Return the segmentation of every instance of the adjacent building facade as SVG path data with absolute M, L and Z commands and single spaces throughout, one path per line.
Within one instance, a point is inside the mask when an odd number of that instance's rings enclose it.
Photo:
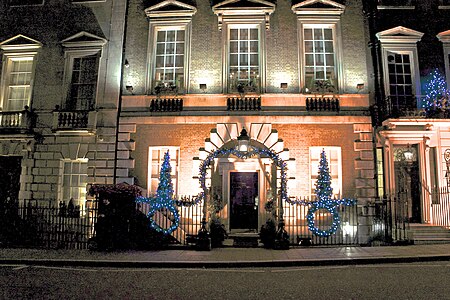
M 447 22 L 450 12 L 450 3 L 446 1 L 379 1 L 377 4 L 367 2 L 365 9 L 370 30 L 370 34 L 373 64 L 372 69 L 374 76 L 373 88 L 375 96 L 376 110 L 376 146 L 379 195 L 387 195 L 391 198 L 396 198 L 397 215 L 413 224 L 424 224 L 446 226 L 450 224 L 448 206 L 449 168 L 450 164 L 449 135 L 450 125 L 446 92 L 448 88 L 450 72 L 449 63 L 449 30 Z M 438 99 L 429 100 L 430 91 L 434 91 Z M 442 80 L 438 89 L 438 78 Z

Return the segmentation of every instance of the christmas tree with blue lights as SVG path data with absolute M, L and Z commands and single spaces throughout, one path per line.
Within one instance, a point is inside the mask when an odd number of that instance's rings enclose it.
M 449 108 L 450 104 L 449 102 L 450 98 L 450 93 L 447 88 L 447 84 L 444 77 L 440 73 L 437 69 L 430 74 L 430 78 L 425 85 L 425 98 L 423 104 L 428 116 L 433 116 L 434 114 Z
M 173 193 L 173 186 L 171 178 L 171 171 L 170 158 L 169 151 L 167 151 L 164 156 L 164 159 L 161 167 L 158 187 L 157 190 L 156 201 L 160 202 L 161 203 L 167 203 L 171 201 L 172 201 Z
M 323 149 L 320 156 L 319 169 L 318 176 L 317 180 L 315 184 L 315 194 L 316 194 L 318 198 L 317 200 L 319 201 L 331 198 L 333 190 L 331 186 L 331 178 L 329 170 L 328 163 L 326 156 L 325 150 Z

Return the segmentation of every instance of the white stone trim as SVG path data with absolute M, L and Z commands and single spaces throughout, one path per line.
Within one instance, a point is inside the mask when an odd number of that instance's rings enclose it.
M 445 72 L 447 84 L 447 88 L 450 89 L 450 57 L 449 59 L 450 53 L 450 30 L 448 30 L 437 34 L 437 38 L 443 43 L 444 61 L 445 63 Z
M 144 10 L 148 18 L 158 18 L 179 17 L 191 17 L 198 11 L 195 7 L 176 0 L 166 0 L 154 5 L 149 7 Z M 163 8 L 170 5 L 180 8 L 177 10 L 166 10 L 168 11 L 160 10 L 159 9 Z
M 61 43 L 64 48 L 65 66 L 64 70 L 63 89 L 61 95 L 62 96 L 61 105 L 63 107 L 67 99 L 72 77 L 73 65 L 74 59 L 92 55 L 99 54 L 98 72 L 97 81 L 96 93 L 94 101 L 96 105 L 99 98 L 99 87 L 104 85 L 105 77 L 100 75 L 102 71 L 106 72 L 106 62 L 103 56 L 103 49 L 107 42 L 107 40 L 84 31 L 82 31 L 61 41 Z M 85 37 L 92 39 L 87 41 L 81 41 L 80 38 L 87 38 Z
M 240 17 L 235 19 L 230 18 L 226 18 L 223 22 L 222 39 L 222 64 L 223 68 L 222 81 L 223 93 L 225 94 L 229 93 L 229 47 L 229 28 L 235 28 L 241 26 L 246 27 L 244 28 L 250 27 L 259 28 L 259 52 L 260 84 L 260 92 L 264 93 L 266 89 L 266 66 L 265 33 L 265 18 L 261 17 L 252 17 L 246 18 Z
M 329 0 L 306 0 L 292 6 L 291 8 L 294 13 L 298 15 L 324 15 L 322 16 L 331 15 L 336 15 L 334 16 L 340 15 L 345 11 L 345 5 L 340 4 L 336 2 Z M 330 7 L 319 8 L 309 7 L 313 5 L 319 3 Z
M 191 28 L 192 26 L 190 18 L 178 18 L 173 20 L 151 20 L 149 23 L 149 33 L 147 57 L 147 69 L 146 90 L 148 95 L 152 93 L 155 77 L 156 46 L 157 32 L 158 30 L 175 29 L 181 29 L 185 30 L 184 53 L 184 93 L 189 93 L 189 71 L 190 59 L 191 37 Z
M 400 26 L 394 28 L 383 31 L 376 34 L 377 38 L 380 40 L 381 46 L 384 80 L 386 95 L 390 95 L 389 83 L 388 64 L 387 60 L 388 52 L 393 52 L 399 54 L 406 54 L 410 55 L 410 59 L 412 76 L 413 91 L 417 97 L 421 95 L 421 90 L 419 66 L 417 46 L 417 42 L 421 40 L 423 33 L 407 28 Z
M 8 90 L 8 85 L 11 69 L 11 65 L 14 60 L 27 59 L 31 59 L 33 62 L 31 74 L 29 99 L 27 105 L 30 106 L 33 92 L 34 80 L 36 65 L 36 58 L 38 51 L 43 45 L 38 41 L 20 34 L 19 34 L 0 43 L 0 49 L 3 50 L 2 67 L 2 71 L 0 83 L 0 110 L 6 109 L 6 101 Z M 26 43 L 20 43 L 24 40 L 29 41 Z
M 304 91 L 305 83 L 305 65 L 304 58 L 303 35 L 304 30 L 305 26 L 314 26 L 332 28 L 333 30 L 333 34 L 335 57 L 335 61 L 336 73 L 337 81 L 335 85 L 335 89 L 339 92 L 339 90 L 343 90 L 344 86 L 344 73 L 342 51 L 342 37 L 341 32 L 340 17 L 332 16 L 326 16 L 315 17 L 300 15 L 302 16 L 298 16 L 297 25 L 298 42 L 299 68 L 299 72 L 300 92 Z

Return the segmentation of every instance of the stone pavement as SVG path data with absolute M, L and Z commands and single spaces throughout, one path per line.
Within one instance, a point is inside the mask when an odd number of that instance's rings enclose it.
M 339 247 L 296 247 L 289 250 L 269 250 L 261 248 L 221 248 L 210 251 L 197 251 L 188 249 L 178 249 L 154 251 L 95 252 L 87 250 L 50 250 L 28 249 L 0 249 L 0 264 L 40 265 L 53 266 L 117 267 L 148 268 L 154 267 L 165 268 L 176 268 L 189 267 L 193 268 L 204 267 L 210 268 L 217 267 L 272 267 L 295 266 L 328 265 L 343 265 L 416 262 L 433 261 L 450 261 L 450 244 L 436 244 L 434 245 L 419 245 L 372 247 L 347 246 Z

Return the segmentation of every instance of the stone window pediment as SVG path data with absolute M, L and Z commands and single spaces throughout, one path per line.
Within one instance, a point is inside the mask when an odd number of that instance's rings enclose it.
M 180 1 L 174 0 L 166 0 L 159 3 L 149 7 L 144 10 L 148 18 L 154 18 L 175 17 L 192 17 L 197 11 L 196 7 L 193 6 Z
M 107 40 L 103 38 L 87 32 L 83 31 L 82 31 L 67 38 L 61 41 L 62 45 L 67 48 L 88 47 L 102 47 L 106 44 Z
M 271 2 L 262 0 L 225 0 L 214 5 L 212 8 L 213 11 L 218 17 L 219 30 L 222 30 L 222 26 L 223 22 L 229 20 L 238 21 L 242 21 L 263 20 L 265 24 L 266 29 L 269 29 L 269 17 L 275 10 L 275 4 Z
M 42 43 L 38 41 L 28 37 L 21 34 L 15 36 L 0 43 L 0 49 L 7 51 L 26 50 L 34 49 L 38 49 L 42 47 Z
M 345 9 L 345 5 L 343 5 L 334 1 L 328 0 L 308 0 L 297 3 L 291 7 L 292 11 L 298 15 L 341 15 Z
M 381 43 L 416 43 L 422 39 L 423 33 L 418 31 L 401 26 L 399 26 L 394 28 L 383 31 L 376 34 L 377 38 L 379 39 Z

